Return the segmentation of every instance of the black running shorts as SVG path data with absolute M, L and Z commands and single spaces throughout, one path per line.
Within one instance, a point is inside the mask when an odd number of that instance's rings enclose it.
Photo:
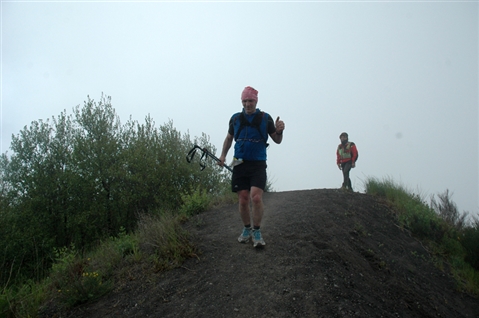
M 267 177 L 266 172 L 266 161 L 246 161 L 234 167 L 233 171 L 232 180 L 232 191 L 235 192 L 242 190 L 250 190 L 252 186 L 265 190 Z

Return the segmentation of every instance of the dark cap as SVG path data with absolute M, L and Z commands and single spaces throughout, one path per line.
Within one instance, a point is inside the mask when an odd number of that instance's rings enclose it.
M 348 138 L 348 134 L 346 132 L 342 132 L 339 137 L 340 139 L 343 135 L 344 136 Z

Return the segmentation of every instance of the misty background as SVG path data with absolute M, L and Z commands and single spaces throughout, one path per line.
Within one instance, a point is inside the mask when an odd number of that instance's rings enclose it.
M 192 136 L 209 135 L 219 157 L 231 114 L 242 110 L 240 95 L 244 87 L 250 85 L 259 91 L 258 107 L 286 123 L 282 145 L 270 141 L 268 152 L 268 173 L 275 191 L 341 187 L 342 175 L 336 164 L 335 153 L 340 133 L 346 131 L 359 148 L 359 159 L 351 174 L 354 190 L 364 192 L 362 183 L 367 177 L 390 178 L 426 198 L 449 189 L 460 211 L 479 212 L 478 26 L 479 6 L 478 2 L 269 2 L 94 2 L 1 1 L 1 152 L 8 154 L 11 137 L 33 121 L 55 117 L 65 110 L 69 114 L 89 96 L 98 102 L 102 94 L 112 97 L 112 103 L 123 124 L 131 117 L 141 123 L 149 113 L 158 126 L 170 120 L 177 129 Z M 233 153 L 231 148 L 227 160 L 231 160 Z

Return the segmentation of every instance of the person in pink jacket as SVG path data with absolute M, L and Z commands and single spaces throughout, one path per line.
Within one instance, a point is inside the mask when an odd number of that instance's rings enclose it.
M 346 132 L 342 132 L 339 137 L 341 141 L 337 148 L 336 154 L 337 158 L 337 165 L 340 170 L 342 170 L 343 176 L 343 181 L 341 189 L 346 190 L 353 191 L 351 181 L 349 176 L 351 168 L 354 168 L 356 165 L 356 161 L 358 157 L 358 151 L 355 143 L 348 140 L 348 135 Z

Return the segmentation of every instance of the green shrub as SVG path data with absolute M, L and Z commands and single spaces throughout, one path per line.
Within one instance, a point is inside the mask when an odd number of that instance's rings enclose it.
M 97 272 L 91 272 L 85 271 L 78 275 L 72 276 L 58 284 L 58 295 L 60 300 L 68 307 L 72 307 L 98 298 L 111 290 L 111 285 L 107 282 L 105 282 L 101 274 Z
M 465 260 L 465 255 L 466 255 L 464 247 L 461 244 L 457 237 L 456 238 L 452 237 L 445 236 L 444 238 L 443 236 L 442 244 L 440 244 L 442 251 L 443 254 L 449 256 L 454 257 L 463 261 Z
M 428 236 L 431 232 L 431 228 L 430 219 L 421 214 L 414 213 L 414 210 L 409 213 L 403 213 L 399 215 L 399 219 L 401 223 L 405 225 L 413 234 L 419 237 L 424 238 Z
M 202 189 L 198 186 L 192 194 L 186 195 L 182 195 L 182 199 L 183 203 L 180 208 L 180 212 L 185 215 L 189 216 L 200 213 L 206 211 L 210 204 L 211 200 L 206 191 L 207 190 Z
M 124 256 L 135 253 L 137 251 L 138 247 L 138 243 L 135 236 L 133 235 L 128 235 L 124 227 L 120 227 L 120 229 L 118 237 L 111 237 L 110 239 L 113 243 L 113 244 L 118 250 L 121 255 Z
M 189 242 L 188 232 L 182 228 L 180 221 L 181 217 L 170 212 L 164 212 L 156 216 L 148 215 L 141 215 L 137 233 L 140 243 L 140 251 L 146 255 L 151 255 L 150 259 L 154 264 L 157 270 L 161 270 L 170 269 L 178 266 L 187 258 L 195 256 L 196 250 L 194 246 Z
M 460 241 L 465 250 L 466 256 L 465 254 L 465 259 L 475 270 L 479 271 L 479 227 L 476 223 L 476 226 L 471 226 L 464 229 L 460 238 Z
M 0 295 L 0 317 L 28 317 L 37 316 L 40 308 L 46 301 L 49 297 L 49 280 L 47 279 L 42 282 L 34 282 L 33 280 L 29 280 L 19 287 L 13 286 L 4 289 Z
M 111 290 L 111 284 L 103 278 L 103 274 L 90 268 L 90 258 L 84 259 L 80 257 L 74 247 L 55 250 L 56 260 L 52 267 L 52 282 L 57 294 L 57 298 L 67 307 L 72 307 L 98 298 Z

